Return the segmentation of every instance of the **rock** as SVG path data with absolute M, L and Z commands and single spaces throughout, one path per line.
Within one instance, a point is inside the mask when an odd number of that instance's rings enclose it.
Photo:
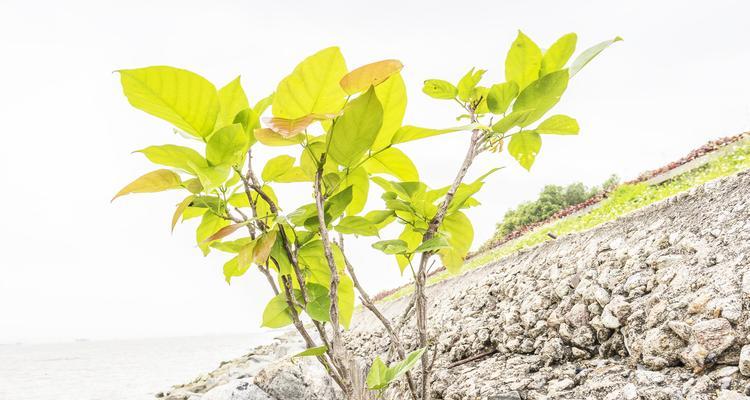
M 274 398 L 289 400 L 325 400 L 336 397 L 334 387 L 330 378 L 316 360 L 308 358 L 304 358 L 293 362 L 287 357 L 261 370 L 254 379 L 256 385 Z
M 584 303 L 578 303 L 570 310 L 566 316 L 567 321 L 574 327 L 578 328 L 588 324 L 589 320 L 589 315 L 587 307 Z
M 552 382 L 550 382 L 549 387 L 549 393 L 557 393 L 573 388 L 575 385 L 575 380 L 568 378 L 563 379 Z
M 522 400 L 522 398 L 518 392 L 516 391 L 510 391 L 508 392 L 504 392 L 497 394 L 496 394 L 489 396 L 490 399 L 497 400 Z
M 727 390 L 722 390 L 724 389 L 720 390 L 716 398 L 716 400 L 750 400 L 750 397 L 744 395 L 738 392 Z
M 746 297 L 750 297 L 750 271 L 746 271 L 748 272 L 744 272 L 742 279 L 741 288 L 742 292 Z
M 687 324 L 683 322 L 679 321 L 669 321 L 667 325 L 675 334 L 685 341 L 689 341 L 692 335 L 692 328 Z
M 696 323 L 692 327 L 694 341 L 703 346 L 709 353 L 717 356 L 732 345 L 736 337 L 734 330 L 728 320 L 724 318 L 717 318 Z
M 216 387 L 208 391 L 200 397 L 200 400 L 275 400 L 253 383 L 252 384 L 252 379 L 238 379 Z
M 635 385 L 631 383 L 629 383 L 623 387 L 622 392 L 623 396 L 625 400 L 634 400 L 638 398 L 638 393 L 637 389 Z
M 592 290 L 592 294 L 597 303 L 602 307 L 606 306 L 610 301 L 611 297 L 608 291 L 600 286 L 596 285 Z
M 691 301 L 688 306 L 687 310 L 689 314 L 696 314 L 702 312 L 705 308 L 706 304 L 711 300 L 711 296 L 707 293 L 703 293 Z
M 684 341 L 670 331 L 659 328 L 653 328 L 646 332 L 643 342 L 642 348 L 643 354 L 643 363 L 648 367 L 655 370 L 659 370 L 672 365 L 676 364 L 679 359 L 679 350 L 684 347 Z
M 739 369 L 741 374 L 745 376 L 750 376 L 750 345 L 746 345 L 741 348 L 739 359 Z
M 547 366 L 551 365 L 564 360 L 565 356 L 565 347 L 561 339 L 557 338 L 553 338 L 546 341 L 541 351 L 541 355 L 544 362 Z
M 617 329 L 624 323 L 630 312 L 631 308 L 630 304 L 621 296 L 615 296 L 604 308 L 601 317 L 602 324 L 606 327 L 612 329 Z

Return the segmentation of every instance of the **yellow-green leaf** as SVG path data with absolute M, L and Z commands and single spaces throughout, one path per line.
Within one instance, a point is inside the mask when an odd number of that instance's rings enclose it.
M 291 74 L 286 77 L 279 83 L 273 100 L 272 111 L 274 116 L 289 119 L 295 119 L 311 114 L 326 114 L 337 113 L 345 103 L 346 94 L 339 84 L 342 77 L 346 74 L 347 70 L 344 59 L 338 47 L 329 47 L 307 58 L 298 65 Z
M 542 59 L 540 77 L 562 69 L 575 51 L 577 40 L 577 35 L 574 33 L 569 33 L 559 38 L 544 54 Z
M 346 210 L 347 215 L 353 215 L 357 214 L 363 210 L 366 204 L 369 192 L 369 179 L 366 170 L 362 167 L 358 167 L 347 174 L 339 185 L 340 188 L 344 188 L 351 187 L 352 195 L 352 201 L 347 205 Z
M 226 182 L 231 172 L 231 167 L 228 165 L 221 165 L 205 167 L 199 167 L 191 163 L 190 165 L 195 171 L 201 184 L 205 191 L 210 191 L 217 188 Z
M 510 113 L 503 118 L 492 126 L 492 131 L 499 133 L 505 133 L 509 130 L 515 126 L 521 126 L 524 122 L 534 110 L 532 109 L 530 110 L 516 110 Z
M 294 145 L 302 143 L 303 139 L 304 139 L 302 135 L 297 135 L 290 138 L 286 138 L 271 129 L 267 128 L 263 128 L 259 129 L 255 129 L 254 134 L 255 138 L 264 145 L 276 147 Z
M 383 121 L 380 129 L 372 146 L 373 151 L 377 151 L 390 145 L 393 136 L 402 124 L 405 113 L 407 102 L 406 88 L 401 74 L 397 73 L 392 76 L 386 81 L 376 87 L 375 92 L 380 103 L 383 109 Z
M 407 125 L 400 128 L 398 130 L 394 135 L 392 140 L 392 144 L 396 144 L 425 138 L 438 135 L 460 131 L 470 130 L 474 128 L 473 124 L 443 129 L 435 129 L 412 126 Z
M 487 97 L 487 105 L 490 112 L 497 115 L 505 113 L 513 100 L 515 99 L 518 94 L 518 86 L 515 82 L 511 81 L 500 84 L 493 85 L 489 90 Z
M 166 145 L 152 146 L 136 151 L 145 155 L 151 162 L 162 165 L 177 168 L 189 173 L 195 175 L 195 172 L 189 164 L 190 162 L 201 167 L 208 167 L 206 159 L 202 156 L 197 151 L 187 147 L 168 144 Z
M 262 171 L 261 176 L 264 181 L 271 182 L 285 173 L 293 167 L 295 161 L 294 157 L 286 155 L 280 155 L 269 160 L 264 167 Z
M 153 171 L 141 176 L 121 189 L 112 199 L 112 201 L 118 197 L 133 193 L 149 193 L 158 192 L 181 187 L 181 180 L 178 174 L 173 171 L 165 169 L 158 169 L 160 170 Z
M 480 81 L 486 70 L 476 70 L 473 68 L 463 77 L 462 77 L 457 86 L 458 94 L 459 98 L 464 101 L 468 101 L 472 98 L 472 94 L 475 88 Z
M 210 252 L 209 243 L 205 242 L 207 238 L 225 226 L 229 225 L 228 221 L 216 215 L 212 212 L 204 212 L 201 222 L 196 230 L 196 241 L 204 256 Z
M 436 99 L 453 100 L 458 94 L 458 89 L 452 84 L 444 80 L 434 79 L 426 80 L 424 82 L 422 91 L 429 96 Z
M 567 69 L 553 72 L 533 82 L 520 93 L 513 106 L 513 110 L 534 110 L 518 126 L 525 127 L 538 120 L 558 102 L 565 91 L 569 80 L 569 73 Z
M 219 115 L 220 124 L 218 124 L 217 128 L 234 123 L 236 115 L 241 111 L 250 108 L 249 103 L 243 88 L 242 88 L 239 76 L 217 91 L 220 105 L 220 111 Z
M 345 234 L 352 234 L 364 236 L 378 236 L 378 229 L 376 225 L 364 217 L 356 216 L 348 216 L 343 218 L 335 227 L 336 231 Z
M 397 60 L 383 60 L 362 66 L 353 70 L 347 74 L 341 79 L 340 84 L 346 93 L 351 95 L 365 91 L 371 86 L 376 86 L 383 82 L 391 76 L 397 73 L 403 68 L 403 64 Z
M 280 328 L 289 325 L 293 322 L 288 303 L 284 293 L 281 293 L 273 298 L 267 305 L 262 316 L 262 327 L 275 328 Z
M 399 149 L 391 147 L 384 150 L 374 155 L 366 161 L 363 165 L 369 174 L 385 173 L 395 177 L 402 181 L 419 181 L 418 171 L 412 161 Z
M 199 75 L 186 70 L 164 66 L 154 66 L 138 69 L 120 70 L 121 82 L 124 93 L 132 106 L 171 123 L 180 129 L 194 136 L 205 138 L 213 132 L 220 106 L 215 86 Z
M 262 265 L 266 263 L 269 257 L 272 248 L 276 240 L 277 234 L 277 230 L 272 230 L 262 235 L 258 240 L 253 250 L 253 254 L 252 261 L 258 265 Z
M 328 135 L 329 147 L 329 155 L 342 166 L 349 167 L 360 160 L 367 150 L 371 148 L 383 122 L 383 109 L 372 86 L 368 91 L 353 100 L 346 109 L 343 115 L 337 119 L 336 123 Z
M 189 206 L 195 197 L 195 195 L 191 195 L 186 197 L 183 201 L 178 204 L 172 218 L 171 227 L 171 231 L 173 231 L 177 223 L 182 216 L 185 211 Z
M 505 71 L 506 81 L 512 81 L 517 83 L 521 91 L 532 82 L 538 79 L 541 66 L 542 54 L 538 46 L 528 37 L 520 31 L 517 36 L 506 56 L 505 65 Z
M 473 241 L 474 231 L 471 222 L 466 215 L 461 212 L 455 212 L 444 219 L 439 231 L 446 234 L 449 247 L 441 249 L 438 253 L 446 269 L 451 273 L 457 273 L 460 269 Z
M 553 115 L 541 123 L 534 131 L 540 134 L 574 135 L 579 134 L 579 125 L 575 119 L 565 115 Z
M 525 169 L 530 170 L 541 147 L 542 142 L 539 134 L 532 131 L 523 131 L 512 136 L 509 144 L 508 145 L 508 151 Z
M 570 78 L 577 74 L 580 70 L 594 58 L 604 50 L 612 44 L 624 40 L 618 36 L 613 39 L 602 42 L 589 48 L 583 52 L 578 56 L 574 60 L 571 64 L 570 69 Z
M 234 165 L 240 163 L 244 157 L 249 147 L 249 139 L 244 130 L 241 124 L 233 124 L 224 127 L 215 132 L 210 138 L 207 143 L 206 150 L 206 157 L 212 165 Z

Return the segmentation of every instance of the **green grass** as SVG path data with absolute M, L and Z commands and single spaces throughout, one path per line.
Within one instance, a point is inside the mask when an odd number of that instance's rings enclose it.
M 737 149 L 702 166 L 687 172 L 659 185 L 650 186 L 644 183 L 621 185 L 611 193 L 609 197 L 601 202 L 600 206 L 585 214 L 562 219 L 543 226 L 501 246 L 477 255 L 466 262 L 462 268 L 462 273 L 498 260 L 521 249 L 533 246 L 551 239 L 546 233 L 552 232 L 558 236 L 587 230 L 654 203 L 665 199 L 715 179 L 725 177 L 750 168 L 750 143 L 745 142 Z M 456 276 L 443 271 L 428 278 L 428 285 Z M 407 286 L 385 298 L 386 301 L 399 298 L 412 292 L 412 286 Z

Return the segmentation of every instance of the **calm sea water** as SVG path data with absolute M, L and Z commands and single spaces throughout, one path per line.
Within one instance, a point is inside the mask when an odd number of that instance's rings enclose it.
M 279 332 L 271 332 L 260 334 L 234 335 L 107 341 L 99 341 L 45 344 L 0 345 L 0 400 L 139 400 L 154 399 L 155 394 L 170 388 L 173 384 L 186 383 L 199 375 L 217 368 L 220 362 L 242 356 L 253 347 L 270 342 Z

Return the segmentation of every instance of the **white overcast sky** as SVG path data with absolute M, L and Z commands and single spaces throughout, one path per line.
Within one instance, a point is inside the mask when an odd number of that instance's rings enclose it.
M 484 205 L 469 211 L 476 228 L 475 245 L 487 238 L 508 207 L 533 197 L 545 183 L 601 183 L 611 172 L 627 178 L 671 160 L 710 139 L 750 129 L 750 7 L 746 1 L 379 1 L 375 2 L 337 1 L 35 1 L 4 0 L 0 5 L 0 112 L 3 122 L 0 156 L 2 227 L 0 231 L 0 342 L 133 337 L 257 331 L 261 311 L 271 293 L 255 270 L 227 287 L 220 270 L 226 255 L 201 256 L 193 241 L 193 224 L 185 223 L 170 235 L 169 222 L 178 193 L 130 196 L 110 204 L 109 199 L 126 182 L 154 168 L 132 151 L 153 144 L 180 143 L 167 124 L 130 107 L 122 95 L 115 69 L 160 65 L 178 66 L 198 72 L 220 86 L 239 74 L 252 101 L 265 96 L 304 57 L 326 46 L 340 45 L 350 68 L 387 57 L 401 59 L 410 101 L 405 123 L 434 127 L 454 126 L 455 105 L 431 100 L 420 92 L 423 79 L 440 78 L 455 81 L 472 66 L 488 69 L 486 83 L 502 82 L 504 56 L 519 28 L 545 48 L 561 35 L 575 30 L 579 35 L 579 49 L 620 34 L 625 39 L 602 54 L 576 77 L 556 110 L 578 118 L 581 136 L 546 138 L 538 161 L 529 175 L 505 155 L 486 155 L 471 173 L 474 177 L 494 166 L 510 166 L 492 177 L 479 197 Z M 405 147 L 421 169 L 423 180 L 434 187 L 447 185 L 463 154 L 466 136 L 455 134 Z M 403 281 L 390 258 L 373 256 L 367 241 L 350 246 L 361 276 L 373 293 Z M 283 193 L 300 200 L 301 187 L 290 187 Z

